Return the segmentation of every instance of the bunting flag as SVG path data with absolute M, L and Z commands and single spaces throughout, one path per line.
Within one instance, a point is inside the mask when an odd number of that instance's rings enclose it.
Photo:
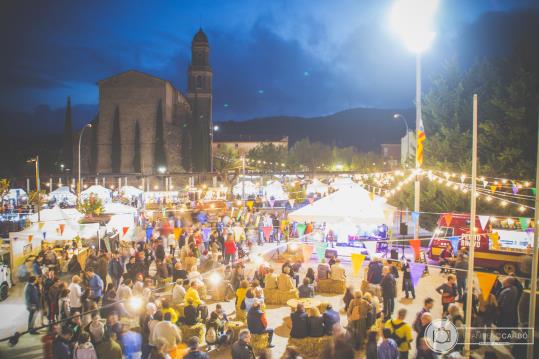
M 497 250 L 495 249 L 499 249 L 499 234 L 496 232 L 494 232 L 489 234 L 489 237 L 491 241 L 492 249 Z
M 174 231 L 174 236 L 175 240 L 179 240 L 179 236 L 180 237 L 183 230 L 182 228 L 174 228 L 173 233 Z
M 453 237 L 449 237 L 448 239 L 451 243 L 455 255 L 459 254 L 458 253 L 458 246 L 460 239 L 460 237 L 456 236 L 451 236 Z
M 260 219 L 260 215 L 257 215 L 255 219 L 255 227 L 258 227 Z
M 248 210 L 252 210 L 254 203 L 254 201 L 250 200 L 248 201 L 246 201 L 246 206 L 250 209 Z
M 519 220 L 522 230 L 525 231 L 527 230 L 529 223 L 528 219 L 524 217 L 519 217 Z
M 418 239 L 411 239 L 410 242 L 410 246 L 412 247 L 414 254 L 414 258 L 419 258 L 421 249 L 420 246 L 420 240 Z
M 515 196 L 518 192 L 518 188 L 514 183 L 512 186 L 512 191 Z
M 298 237 L 302 237 L 304 233 L 306 228 L 306 224 L 304 223 L 298 223 L 296 227 L 298 235 Z
M 233 207 L 232 206 L 230 217 L 232 218 L 234 216 L 234 212 L 235 208 Z
M 231 201 L 227 201 L 226 204 L 226 209 L 230 209 L 232 204 L 232 202 Z
M 494 193 L 495 193 L 495 192 L 497 188 L 497 186 L 495 185 L 491 185 L 490 188 L 491 192 Z
M 316 254 L 319 261 L 320 261 L 325 258 L 325 253 L 328 246 L 328 243 L 324 242 L 317 244 L 316 249 Z
M 271 199 L 270 198 L 269 203 L 271 208 L 273 208 L 275 203 L 275 200 Z
M 365 259 L 365 254 L 353 253 L 352 252 L 351 257 L 353 275 L 356 276 L 358 275 L 361 269 L 363 263 Z
M 246 224 L 249 223 L 250 218 L 251 216 L 251 212 L 249 212 L 245 215 L 245 219 L 244 219 Z
M 410 273 L 413 287 L 415 288 L 417 285 L 424 272 L 425 266 L 425 264 L 413 262 L 414 263 L 410 263 Z
M 123 236 L 125 236 L 129 229 L 129 227 L 123 227 L 122 230 Z
M 483 187 L 486 188 L 488 184 L 488 181 L 484 180 L 483 183 Z
M 166 217 L 166 210 L 164 207 L 162 210 L 162 217 Z
M 44 241 L 46 238 L 46 232 L 42 232 L 43 238 Z
M 453 215 L 450 213 L 448 213 L 443 216 L 444 220 L 445 220 L 446 226 L 450 226 L 452 221 Z
M 485 228 L 490 218 L 489 216 L 480 215 L 479 218 L 480 224 L 482 229 L 485 230 Z
M 59 224 L 59 231 L 61 236 L 63 235 L 65 228 L 65 224 Z
M 309 244 L 306 244 L 302 246 L 302 251 L 304 262 L 309 262 L 311 257 L 314 250 L 314 249 L 313 245 Z
M 532 192 L 535 197 L 536 193 L 536 188 L 534 188 L 536 187 L 532 188 Z
M 417 223 L 419 219 L 420 213 L 414 211 L 413 213 L 412 211 L 412 220 L 415 225 Z
M 40 231 L 42 230 L 44 226 L 44 222 L 38 222 L 38 230 Z
M 33 238 L 33 235 L 29 235 L 28 238 L 28 242 L 31 243 Z
M 204 227 L 202 230 L 203 237 L 203 241 L 205 242 L 209 241 L 209 237 L 211 232 L 211 228 L 209 227 Z
M 281 220 L 280 227 L 281 231 L 284 232 L 285 232 L 286 227 L 288 223 L 288 221 L 286 220 Z
M 270 240 L 270 236 L 273 228 L 269 226 L 265 226 L 261 228 L 264 235 L 265 240 L 268 241 Z
M 293 208 L 295 203 L 295 199 L 289 199 L 289 201 L 288 201 L 290 205 L 291 208 Z
M 487 301 L 493 286 L 497 278 L 497 275 L 492 273 L 478 272 L 476 272 L 479 283 L 479 286 L 484 300 Z
M 423 124 L 422 120 L 420 118 L 419 128 L 417 133 L 416 154 L 416 163 L 418 167 L 421 167 L 423 163 L 423 144 L 426 139 L 426 135 Z
M 310 204 L 313 204 L 314 200 L 314 197 L 309 197 L 308 200 Z

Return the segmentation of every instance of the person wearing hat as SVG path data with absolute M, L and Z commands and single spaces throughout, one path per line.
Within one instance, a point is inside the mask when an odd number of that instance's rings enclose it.
M 188 353 L 184 356 L 184 359 L 209 359 L 209 358 L 208 354 L 200 350 L 199 345 L 199 338 L 195 336 L 192 337 L 187 340 L 187 344 L 189 349 Z

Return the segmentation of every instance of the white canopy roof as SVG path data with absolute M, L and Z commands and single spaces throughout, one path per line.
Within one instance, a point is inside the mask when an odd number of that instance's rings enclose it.
M 44 239 L 48 241 L 63 240 L 71 240 L 78 236 L 84 239 L 96 237 L 99 230 L 99 223 L 80 224 L 72 220 L 66 221 L 54 221 L 42 222 L 42 224 L 34 223 L 31 226 L 20 232 L 14 232 L 10 233 L 10 238 L 13 237 L 23 238 L 31 235 L 37 238 Z
M 314 179 L 313 182 L 307 185 L 306 192 L 308 194 L 318 193 L 325 194 L 328 192 L 329 186 L 323 183 L 317 179 Z
M 331 188 L 335 189 L 333 190 L 338 190 L 356 187 L 358 185 L 349 177 L 337 177 L 331 184 Z
M 245 195 L 248 196 L 255 196 L 259 194 L 259 190 L 257 186 L 252 182 L 247 180 L 243 181 L 240 180 L 233 188 L 233 194 L 236 196 L 240 196 L 242 195 L 243 187 L 244 184 L 245 188 Z
M 14 199 L 12 200 L 26 198 L 27 196 L 27 194 L 23 189 L 19 188 L 13 188 L 15 189 L 10 189 L 7 194 L 4 198 L 5 200 L 9 200 Z
M 121 203 L 113 202 L 115 203 L 110 202 L 105 204 L 103 213 L 112 214 L 117 214 L 130 215 L 132 216 L 135 212 L 136 214 L 136 209 L 133 207 Z
M 120 188 L 120 192 L 123 196 L 130 197 L 136 197 L 144 193 L 143 192 L 141 189 L 140 189 L 133 186 L 124 186 Z
M 272 198 L 275 200 L 287 200 L 288 196 L 285 192 L 282 185 L 279 181 L 270 181 L 264 188 L 264 194 L 265 196 L 268 200 Z
M 320 223 L 325 222 L 329 224 L 347 223 L 356 224 L 391 224 L 395 207 L 388 205 L 383 198 L 376 196 L 371 200 L 373 195 L 360 186 L 357 185 L 352 188 L 345 188 L 289 214 L 290 221 L 305 222 L 316 222 Z
M 99 185 L 92 185 L 87 189 L 81 192 L 81 200 L 85 200 L 91 196 L 92 194 L 97 197 L 101 199 L 103 203 L 107 203 L 111 201 L 111 190 Z
M 77 198 L 77 197 L 71 190 L 69 186 L 62 186 L 53 191 L 48 196 L 53 198 L 58 202 L 66 202 L 72 205 L 76 204 Z
M 61 223 L 66 223 L 69 221 L 78 221 L 83 215 L 78 211 L 74 208 L 69 208 L 63 209 L 58 206 L 54 206 L 56 207 L 41 210 L 39 215 L 41 223 L 42 222 L 54 221 L 56 224 Z M 38 222 L 38 214 L 34 212 L 30 217 L 31 222 Z

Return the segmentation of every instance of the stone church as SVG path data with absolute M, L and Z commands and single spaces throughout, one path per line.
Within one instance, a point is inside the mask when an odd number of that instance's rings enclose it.
M 198 172 L 210 171 L 210 133 L 212 126 L 212 71 L 209 61 L 210 48 L 206 34 L 200 29 L 195 35 L 192 41 L 192 58 L 188 70 L 188 80 L 187 93 L 183 94 L 169 81 L 148 74 L 133 70 L 117 74 L 99 81 L 99 112 L 92 128 L 93 138 L 85 141 L 94 150 L 93 158 L 81 159 L 82 164 L 86 161 L 86 169 L 99 174 L 135 174 L 150 175 L 165 172 L 173 174 L 189 171 Z

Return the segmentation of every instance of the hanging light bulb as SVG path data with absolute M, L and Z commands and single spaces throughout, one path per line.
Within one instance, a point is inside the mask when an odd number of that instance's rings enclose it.
M 519 208 L 520 213 L 521 212 L 524 212 L 526 209 L 522 204 Z
M 492 196 L 488 195 L 487 197 L 486 195 L 486 199 L 488 202 L 492 201 Z
M 506 207 L 508 203 L 506 202 L 508 201 L 502 200 L 500 203 L 500 204 L 502 207 Z

